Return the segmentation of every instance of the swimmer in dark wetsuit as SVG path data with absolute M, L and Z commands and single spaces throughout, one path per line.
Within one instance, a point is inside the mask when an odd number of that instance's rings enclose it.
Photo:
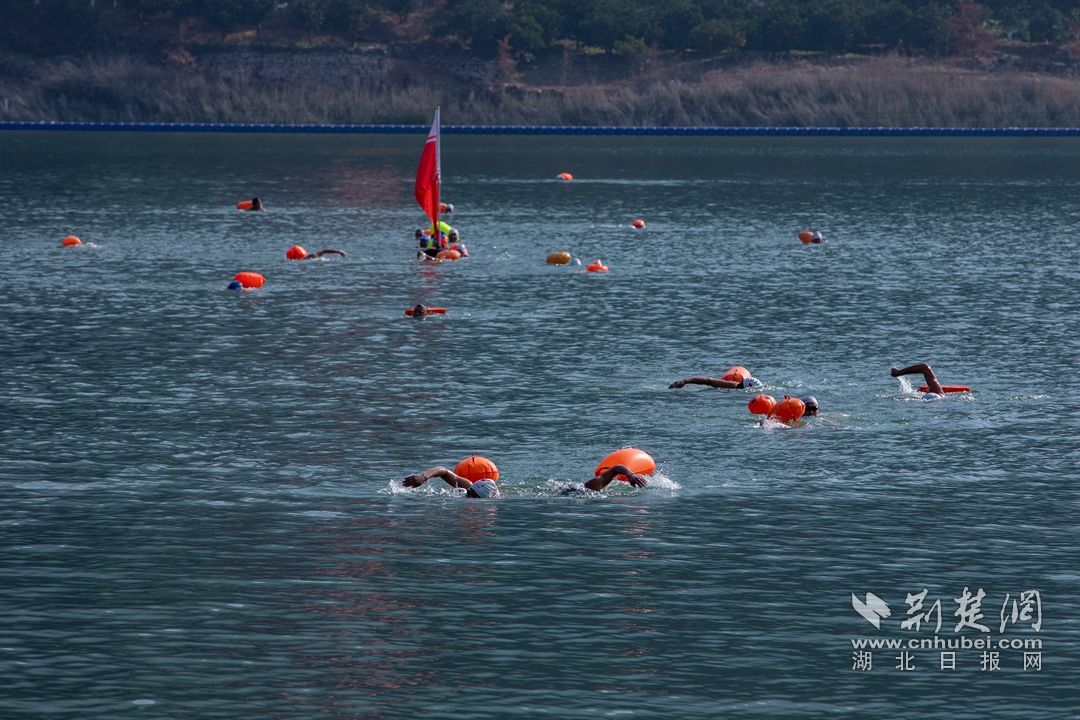
M 344 257 L 347 256 L 347 252 L 337 249 L 328 248 L 317 251 L 313 253 L 309 253 L 301 259 L 306 260 L 316 259 L 328 254 L 336 254 Z
M 560 491 L 559 496 L 569 496 L 585 494 L 586 490 L 601 492 L 619 475 L 624 475 L 632 487 L 638 488 L 645 487 L 647 483 L 646 476 L 633 472 L 623 464 L 616 464 L 602 473 L 585 482 L 583 486 L 570 486 Z
M 495 480 L 489 478 L 485 478 L 472 481 L 442 466 L 435 466 L 425 471 L 406 476 L 402 483 L 404 487 L 414 488 L 419 487 L 432 478 L 437 477 L 442 479 L 448 484 L 454 487 L 466 490 L 466 498 L 489 498 L 493 499 L 500 498 L 501 494 Z

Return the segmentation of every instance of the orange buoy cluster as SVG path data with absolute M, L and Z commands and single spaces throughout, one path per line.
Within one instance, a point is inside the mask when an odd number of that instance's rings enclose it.
M 586 266 L 587 271 L 592 272 L 608 272 L 609 268 L 603 264 L 601 260 L 597 259 L 596 261 Z
M 805 405 L 801 399 L 788 396 L 786 396 L 774 405 L 768 416 L 786 424 L 791 424 L 803 416 L 805 409 Z
M 625 447 L 608 454 L 598 465 L 594 471 L 594 477 L 617 465 L 625 465 L 631 472 L 644 475 L 651 475 L 655 472 L 656 466 L 654 459 L 647 453 L 642 450 L 631 447 Z M 615 478 L 628 483 L 628 478 L 624 475 L 619 475 Z
M 753 397 L 748 403 L 748 409 L 752 414 L 767 415 L 773 410 L 776 404 L 776 400 L 772 396 L 764 394 L 760 394 Z
M 489 479 L 497 482 L 499 477 L 499 471 L 494 462 L 485 457 L 477 455 L 471 455 L 458 463 L 454 469 L 454 473 L 473 482 L 484 479 Z
M 633 220 L 631 224 L 633 228 L 640 229 L 644 229 L 646 226 L 646 222 L 642 219 L 638 218 L 638 219 Z
M 60 244 L 65 247 L 70 247 L 75 246 L 83 244 L 82 243 L 81 239 L 76 236 L 70 235 L 63 238 Z
M 308 253 L 304 247 L 300 245 L 293 245 L 287 249 L 285 256 L 290 260 L 304 260 L 308 255 Z

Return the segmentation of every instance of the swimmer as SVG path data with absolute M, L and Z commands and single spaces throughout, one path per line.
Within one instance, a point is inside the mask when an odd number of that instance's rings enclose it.
M 414 238 L 417 240 L 419 248 L 417 254 L 418 258 L 424 260 L 434 260 L 441 249 L 446 249 L 446 239 L 440 235 L 438 239 L 429 235 L 425 235 L 422 229 L 417 228 L 414 233 Z
M 821 231 L 814 231 L 812 235 L 811 242 L 813 244 L 822 244 L 825 242 L 822 235 Z
M 495 481 L 487 478 L 471 481 L 442 466 L 436 466 L 422 472 L 412 474 L 404 478 L 403 483 L 404 487 L 414 488 L 419 487 L 432 478 L 439 477 L 453 487 L 465 489 L 467 498 L 498 498 L 502 496 Z
M 301 259 L 304 260 L 309 260 L 316 259 L 328 254 L 336 254 L 344 257 L 347 256 L 347 252 L 338 249 L 326 248 L 313 253 L 309 253 Z
M 819 412 L 819 405 L 815 396 L 808 395 L 801 398 L 802 401 L 805 407 L 803 417 L 817 416 Z
M 461 253 L 461 257 L 468 257 L 468 250 L 460 241 L 458 231 L 455 229 L 451 229 L 448 236 L 449 246 L 448 244 L 448 249 L 456 250 Z
M 255 197 L 251 199 L 251 206 L 247 209 L 250 211 L 259 211 L 264 210 L 264 206 L 262 202 L 259 197 Z
M 640 488 L 647 486 L 647 481 L 644 475 L 632 472 L 629 468 L 621 464 L 617 464 L 608 469 L 584 483 L 583 488 L 596 492 L 602 492 L 618 475 L 625 475 L 631 487 Z M 563 496 L 574 495 L 582 493 L 582 488 L 575 486 L 571 486 L 562 490 L 559 494 Z
M 937 378 L 935 373 L 928 363 L 923 362 L 900 369 L 894 368 L 890 368 L 890 375 L 895 378 L 905 375 L 919 373 L 923 375 L 928 392 L 924 394 L 923 399 L 930 400 L 939 399 L 944 397 L 945 391 Z
M 714 388 L 733 389 L 753 389 L 762 387 L 763 383 L 750 375 L 741 381 L 736 381 L 704 376 L 692 376 L 684 379 L 677 380 L 668 386 L 669 389 L 677 389 L 689 384 L 694 384 L 707 385 Z
M 429 313 L 428 307 L 422 304 L 416 304 L 412 310 L 411 317 L 415 319 L 422 319 L 428 315 Z

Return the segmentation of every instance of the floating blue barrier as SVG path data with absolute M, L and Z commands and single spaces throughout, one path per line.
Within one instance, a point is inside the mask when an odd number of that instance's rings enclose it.
M 1080 128 L 1000 128 L 854 127 L 655 127 L 492 125 L 443 125 L 442 131 L 449 134 L 507 135 L 671 136 L 928 136 L 1053 137 L 1080 136 Z M 427 125 L 355 124 L 340 125 L 322 124 L 262 124 L 97 122 L 17 121 L 0 121 L 0 130 L 69 131 L 241 133 L 374 134 L 419 134 L 428 132 Z

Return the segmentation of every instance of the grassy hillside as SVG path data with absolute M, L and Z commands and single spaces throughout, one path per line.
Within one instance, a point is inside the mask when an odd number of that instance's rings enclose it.
M 38 11 L 12 12 L 0 34 L 0 120 L 325 123 L 424 123 L 435 103 L 443 106 L 446 123 L 704 126 L 866 126 L 1047 127 L 1080 126 L 1080 72 L 1070 44 L 1011 41 L 967 28 L 970 42 L 962 54 L 914 54 L 875 47 L 856 54 L 815 51 L 751 52 L 744 47 L 717 52 L 667 51 L 628 39 L 607 48 L 557 40 L 538 53 L 517 52 L 505 42 L 492 53 L 478 52 L 456 34 L 434 39 L 424 34 L 439 23 L 440 3 L 395 13 L 368 8 L 348 30 L 298 25 L 297 2 L 265 13 L 258 23 L 225 25 L 166 11 L 171 0 L 42 1 Z M 49 16 L 39 9 L 62 7 L 79 12 Z

